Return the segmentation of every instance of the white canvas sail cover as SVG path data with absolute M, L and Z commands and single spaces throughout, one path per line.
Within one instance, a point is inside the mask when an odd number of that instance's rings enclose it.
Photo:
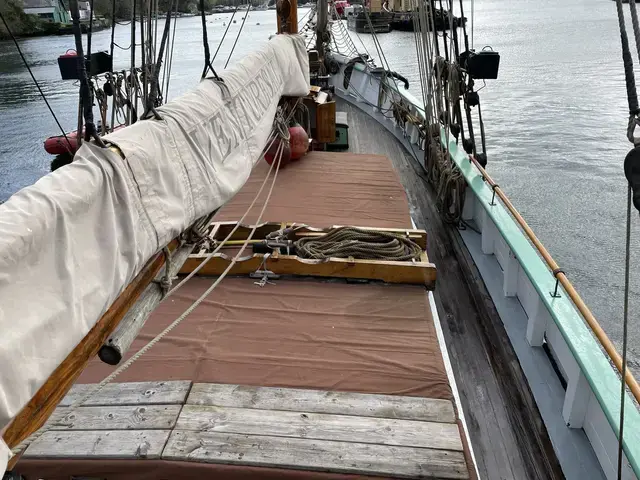
M 108 136 L 107 140 L 119 147 L 126 159 L 109 150 L 85 143 L 77 153 L 73 163 L 45 176 L 34 185 L 18 192 L 0 207 L 0 431 L 20 411 L 61 362 L 82 339 L 125 287 L 153 255 L 196 220 L 223 205 L 235 195 L 247 180 L 268 138 L 280 96 L 305 96 L 309 90 L 308 57 L 302 37 L 278 35 L 260 50 L 248 56 L 222 75 L 226 88 L 209 79 L 202 81 L 195 90 L 158 109 L 163 120 L 144 120 Z M 0 472 L 4 471 L 8 457 L 7 445 L 0 441 Z

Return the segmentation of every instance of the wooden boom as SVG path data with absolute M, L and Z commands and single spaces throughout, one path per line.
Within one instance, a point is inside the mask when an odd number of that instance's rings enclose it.
M 152 280 L 154 279 L 165 263 L 165 255 L 160 252 L 149 260 L 142 270 L 116 299 L 111 306 L 82 340 L 71 352 L 54 371 L 33 397 L 8 426 L 3 435 L 4 442 L 12 449 L 44 425 L 59 403 L 69 390 L 91 359 L 96 356 L 101 347 Z M 171 252 L 178 247 L 178 240 L 174 240 L 167 246 Z M 13 468 L 19 457 L 15 456 L 9 463 L 9 469 Z

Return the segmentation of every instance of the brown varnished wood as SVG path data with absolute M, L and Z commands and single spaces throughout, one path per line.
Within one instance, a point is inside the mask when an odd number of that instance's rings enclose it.
M 298 0 L 277 0 L 276 5 L 276 12 L 278 17 L 277 28 L 277 33 L 281 34 L 285 33 L 292 34 L 298 33 L 297 1 Z
M 265 261 L 263 254 L 249 254 L 246 258 L 237 260 L 227 274 L 231 275 L 248 275 L 265 268 L 275 274 L 284 275 L 343 278 L 382 281 L 388 283 L 411 284 L 423 285 L 430 290 L 435 289 L 436 275 L 436 266 L 429 262 L 426 253 L 422 254 L 420 261 L 412 262 L 332 258 L 325 261 L 304 259 L 293 255 L 277 255 L 273 254 Z M 222 253 L 217 253 L 199 270 L 197 274 L 208 276 L 217 276 L 222 274 L 233 261 L 233 257 Z M 180 271 L 181 275 L 189 274 L 206 259 L 207 255 L 192 255 L 187 260 Z
M 165 262 L 164 254 L 160 251 L 148 262 L 133 280 L 116 299 L 110 307 L 75 348 L 69 354 L 56 369 L 27 404 L 14 419 L 4 433 L 3 438 L 8 447 L 13 448 L 40 428 L 53 412 L 58 404 L 66 394 L 91 359 L 96 356 L 98 351 L 108 337 L 117 326 L 125 314 L 135 303 L 143 291 L 159 272 Z M 174 251 L 179 243 L 175 240 L 168 245 L 170 251 Z M 18 459 L 17 455 L 9 465 L 10 470 Z
M 336 105 L 335 101 L 328 102 L 316 105 L 316 136 L 315 140 L 320 143 L 330 143 L 336 141 L 336 125 L 335 121 L 336 115 Z

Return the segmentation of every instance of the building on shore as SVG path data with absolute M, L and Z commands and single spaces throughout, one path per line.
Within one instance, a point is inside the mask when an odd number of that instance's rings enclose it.
M 23 5 L 24 13 L 30 15 L 34 15 L 43 21 L 67 24 L 71 21 L 70 16 L 60 0 L 23 0 Z

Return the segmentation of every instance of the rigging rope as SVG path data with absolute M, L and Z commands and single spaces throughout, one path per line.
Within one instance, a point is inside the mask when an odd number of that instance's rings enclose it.
M 632 57 L 630 52 L 628 39 L 625 24 L 623 9 L 621 0 L 616 0 L 616 4 L 622 48 L 622 53 L 625 76 L 627 95 L 629 110 L 629 119 L 627 131 L 627 137 L 631 143 L 637 144 L 638 142 L 633 135 L 637 121 L 637 116 L 640 112 L 636 88 Z
M 89 81 L 84 59 L 85 58 L 83 50 L 78 4 L 77 0 L 70 0 L 71 14 L 73 20 L 73 30 L 75 41 L 78 60 L 78 69 L 80 76 L 80 94 L 85 126 L 85 131 L 84 140 L 87 141 L 93 138 L 98 146 L 104 147 L 105 146 L 102 140 L 98 135 L 95 127 L 93 115 L 93 96 L 89 85 Z M 87 55 L 90 57 L 92 20 L 91 22 L 88 40 L 88 51 Z M 91 13 L 93 10 L 93 0 L 91 2 Z M 78 139 L 80 139 L 80 129 L 78 130 Z
M 209 46 L 207 29 L 206 22 L 206 18 L 204 6 L 204 0 L 200 0 L 199 4 L 200 8 L 203 33 L 204 59 L 204 66 L 201 78 L 204 79 L 210 70 L 211 71 L 215 80 L 222 81 L 216 72 L 211 62 L 210 51 Z
M 167 50 L 167 58 L 165 62 L 165 71 L 163 75 L 163 86 L 162 90 L 164 91 L 163 98 L 164 96 L 165 101 L 168 101 L 169 95 L 169 87 L 171 76 L 173 56 L 175 41 L 177 21 L 177 14 L 178 2 L 175 2 L 174 14 L 173 31 L 171 43 L 171 48 Z M 165 81 L 166 83 L 166 89 L 165 86 Z
M 622 480 L 623 444 L 625 409 L 626 386 L 627 356 L 628 332 L 629 289 L 630 291 L 630 261 L 631 251 L 630 247 L 631 231 L 631 214 L 632 192 L 631 184 L 628 185 L 627 204 L 626 227 L 625 263 L 624 298 L 623 321 L 623 337 L 622 360 L 621 383 L 621 396 L 619 424 L 619 436 L 617 466 L 617 476 L 618 480 Z
M 215 53 L 212 60 L 214 62 L 220 49 L 226 37 L 228 31 L 230 27 L 233 22 L 234 17 L 239 8 L 240 4 L 238 4 L 235 9 L 227 25 L 224 33 L 219 43 Z
M 634 137 L 634 131 L 638 123 L 639 107 L 632 59 L 625 25 L 624 14 L 621 0 L 616 0 L 616 6 L 618 18 L 629 110 L 629 119 L 627 129 L 627 139 L 636 146 L 627 156 L 625 160 L 625 173 L 628 183 L 627 200 L 625 259 L 624 305 L 623 314 L 623 344 L 620 393 L 620 409 L 618 443 L 617 476 L 618 480 L 622 480 L 623 470 L 624 429 L 626 389 L 628 329 L 628 317 L 630 282 L 630 262 L 631 250 L 630 246 L 631 234 L 631 207 L 634 190 L 637 186 L 637 179 L 634 171 L 640 140 Z M 636 48 L 640 60 L 640 31 L 635 4 L 632 0 L 631 15 L 636 44 Z
M 224 67 L 226 69 L 232 56 L 242 31 L 247 18 L 249 16 L 249 12 L 251 8 L 251 4 L 249 2 L 248 7 L 246 13 L 243 19 L 242 23 L 235 40 L 231 50 Z
M 422 252 L 420 246 L 410 239 L 398 234 L 387 232 L 368 230 L 352 227 L 336 227 L 320 237 L 303 238 L 295 242 L 296 252 L 299 257 L 311 259 L 328 259 L 332 257 L 362 259 L 375 259 L 395 261 L 401 261 L 418 260 Z
M 57 125 L 60 129 L 63 137 L 64 137 L 66 142 L 65 147 L 70 154 L 73 154 L 71 144 L 66 134 L 57 117 L 40 86 L 31 69 L 22 51 L 16 38 L 10 28 L 3 15 L 0 9 L 0 18 L 13 41 L 21 58 L 41 96 L 54 119 Z
M 171 15 L 174 0 L 172 0 L 167 11 L 165 25 L 158 55 L 155 59 L 153 77 L 152 75 L 150 93 L 146 103 L 146 110 L 142 118 L 146 118 L 149 112 L 153 113 L 154 117 L 159 120 L 162 119 L 155 109 L 162 100 L 159 90 L 159 79 L 162 60 L 170 31 Z

